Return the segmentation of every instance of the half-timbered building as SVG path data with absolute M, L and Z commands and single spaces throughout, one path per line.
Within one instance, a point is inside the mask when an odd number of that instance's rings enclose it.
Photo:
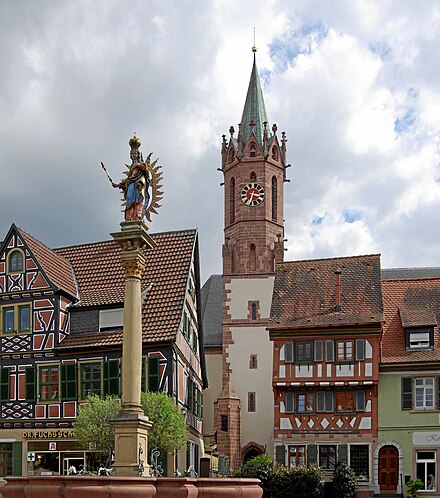
M 273 344 L 274 434 L 275 457 L 278 462 L 291 467 L 305 464 L 318 463 L 330 479 L 337 461 L 350 463 L 367 491 L 372 474 L 372 457 L 378 432 L 377 411 L 378 368 L 380 337 L 383 325 L 383 311 L 381 289 L 380 257 L 376 255 L 279 263 L 277 266 L 269 326 L 270 338 Z
M 0 367 L 1 395 L 0 418 L 0 475 L 64 474 L 72 463 L 76 466 L 88 464 L 88 452 L 81 448 L 72 429 L 79 405 L 90 394 L 120 394 L 120 368 L 125 280 L 120 255 L 120 248 L 113 240 L 54 249 L 50 249 L 23 230 L 12 225 L 0 248 L 0 318 L 1 332 Z M 196 230 L 180 231 L 152 234 L 156 247 L 147 250 L 147 263 L 142 279 L 143 389 L 166 391 L 183 411 L 190 430 L 187 451 L 168 459 L 168 473 L 177 465 L 182 471 L 192 465 L 197 469 L 199 457 L 203 451 L 201 436 L 202 432 L 203 388 L 207 387 L 199 306 L 200 298 L 198 235 Z

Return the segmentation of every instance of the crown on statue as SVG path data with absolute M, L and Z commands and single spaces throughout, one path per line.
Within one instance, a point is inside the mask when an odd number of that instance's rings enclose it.
M 134 134 L 132 138 L 129 140 L 129 144 L 131 148 L 132 149 L 139 149 L 141 145 L 141 142 L 139 138 Z

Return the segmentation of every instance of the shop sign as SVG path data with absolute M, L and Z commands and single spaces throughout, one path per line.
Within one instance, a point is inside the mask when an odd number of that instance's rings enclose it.
M 30 462 L 34 462 L 35 460 L 35 453 L 33 452 L 28 452 L 27 455 L 27 461 Z
M 57 442 L 56 444 L 56 442 L 49 442 L 49 451 L 56 451 Z
M 413 446 L 440 446 L 440 432 L 413 432 Z
M 50 431 L 26 431 L 22 433 L 23 439 L 60 439 L 75 438 L 75 431 L 71 430 L 54 430 Z

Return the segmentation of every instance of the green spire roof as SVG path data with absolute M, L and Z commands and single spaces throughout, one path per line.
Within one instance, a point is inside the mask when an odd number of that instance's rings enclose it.
M 243 138 L 243 146 L 246 144 L 251 134 L 251 130 L 253 129 L 261 147 L 263 147 L 263 123 L 268 121 L 258 72 L 256 62 L 255 51 L 254 53 L 254 61 L 244 108 L 241 120 L 241 130 Z M 255 126 L 251 128 L 250 123 L 253 119 Z

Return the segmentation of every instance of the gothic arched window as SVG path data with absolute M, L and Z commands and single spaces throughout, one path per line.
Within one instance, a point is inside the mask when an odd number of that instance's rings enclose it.
M 255 271 L 256 269 L 256 248 L 255 244 L 251 244 L 250 246 L 249 255 L 249 270 L 251 271 Z
M 272 149 L 272 159 L 276 161 L 278 161 L 278 156 L 279 158 L 278 151 L 278 150 L 276 146 L 273 146 Z
M 230 181 L 230 219 L 231 223 L 235 223 L 235 180 L 233 176 Z
M 256 174 L 255 172 L 251 172 L 250 177 L 250 181 L 255 182 L 256 180 Z
M 250 146 L 250 157 L 255 157 L 256 155 L 256 148 L 254 143 L 253 142 Z
M 275 176 L 273 176 L 272 179 L 272 219 L 273 221 L 277 221 L 277 180 Z

